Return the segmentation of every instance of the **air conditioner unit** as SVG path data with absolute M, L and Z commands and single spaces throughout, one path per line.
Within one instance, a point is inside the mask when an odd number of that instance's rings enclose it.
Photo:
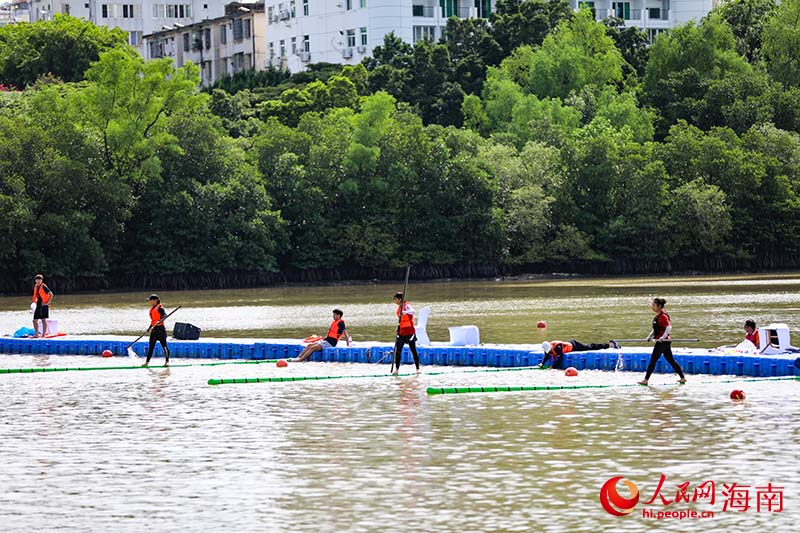
M 346 59 L 352 58 L 353 54 L 353 49 L 351 48 L 345 48 L 341 50 L 342 54 L 342 57 Z
M 356 47 L 356 51 L 361 54 L 362 54 L 366 53 L 367 47 L 362 45 Z
M 299 53 L 300 59 L 303 62 L 309 62 L 311 57 L 311 56 L 310 52 L 303 51 Z
M 279 14 L 280 21 L 281 20 L 288 20 L 290 17 L 290 12 L 287 10 L 281 10 Z
M 277 15 L 273 15 L 272 17 L 272 21 L 273 23 L 277 23 L 279 20 L 279 16 Z

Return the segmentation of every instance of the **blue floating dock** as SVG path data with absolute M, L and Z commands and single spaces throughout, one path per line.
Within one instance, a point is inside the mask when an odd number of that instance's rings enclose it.
M 759 377 L 798 376 L 800 371 L 795 363 L 799 354 L 762 355 L 722 354 L 706 349 L 679 348 L 674 350 L 674 356 L 687 374 L 729 375 Z M 255 360 L 289 358 L 296 357 L 306 345 L 299 340 L 289 339 L 205 339 L 201 341 L 169 340 L 172 358 L 246 359 Z M 418 346 L 421 365 L 453 366 L 526 367 L 542 362 L 543 354 L 531 345 L 499 345 L 455 346 L 436 344 L 430 346 Z M 104 350 L 109 350 L 116 356 L 124 356 L 130 339 L 110 337 L 59 337 L 51 339 L 23 339 L 0 336 L 0 354 L 75 355 L 99 356 Z M 644 373 L 650 360 L 650 347 L 609 350 L 568 353 L 564 357 L 564 368 L 572 366 L 579 370 L 614 370 L 621 358 L 623 370 Z M 355 343 L 349 347 L 326 348 L 311 355 L 310 361 L 325 362 L 375 364 L 391 365 L 393 359 L 393 345 L 386 343 Z M 656 373 L 673 373 L 671 366 L 662 357 L 656 367 Z M 145 355 L 148 348 L 148 341 L 139 341 L 132 347 L 140 355 Z M 407 346 L 403 348 L 401 364 L 413 364 L 413 358 Z M 162 347 L 156 346 L 154 357 L 163 357 Z

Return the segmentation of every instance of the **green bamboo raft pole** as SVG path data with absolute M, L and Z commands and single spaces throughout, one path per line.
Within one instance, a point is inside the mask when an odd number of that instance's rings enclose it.
M 127 366 L 76 367 L 44 367 L 22 368 L 0 368 L 0 374 L 18 374 L 41 373 L 57 372 L 80 371 L 126 370 L 143 369 L 194 367 L 198 367 L 215 366 L 237 364 L 253 364 L 274 363 L 278 361 L 277 359 L 270 359 L 268 360 L 230 361 L 210 363 L 198 363 L 172 364 L 167 367 L 153 366 L 145 367 L 141 365 Z
M 644 386 L 637 383 L 631 384 L 568 385 L 561 386 L 557 385 L 525 386 L 449 387 L 431 387 L 427 388 L 427 395 L 433 395 L 472 393 L 513 392 L 524 391 L 540 391 L 563 390 L 592 389 L 601 389 Z M 763 378 L 719 380 L 709 380 L 697 382 L 695 384 L 747 383 L 747 382 L 800 380 L 800 377 L 794 376 L 787 376 L 783 377 L 773 377 Z M 656 385 L 654 386 L 679 386 L 679 383 Z
M 512 368 L 498 368 L 461 371 L 439 372 L 427 372 L 423 374 L 411 373 L 394 375 L 389 373 L 383 374 L 353 375 L 345 375 L 301 376 L 273 377 L 247 378 L 209 379 L 207 384 L 211 385 L 234 384 L 287 382 L 328 380 L 341 379 L 374 378 L 405 377 L 419 375 L 431 376 L 444 375 L 474 373 L 499 372 L 526 371 L 527 370 L 545 370 L 548 368 L 534 367 L 516 367 Z

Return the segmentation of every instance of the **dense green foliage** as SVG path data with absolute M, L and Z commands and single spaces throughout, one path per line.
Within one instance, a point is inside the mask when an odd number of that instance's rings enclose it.
M 645 48 L 643 34 L 612 21 L 597 24 L 587 10 L 574 14 L 558 0 L 499 1 L 490 26 L 484 21 L 449 19 L 444 42 L 405 43 L 390 34 L 361 65 L 341 67 L 324 64 L 293 76 L 277 71 L 228 78 L 208 93 L 197 91 L 197 67 L 173 68 L 169 60 L 144 62 L 121 45 L 105 53 L 73 83 L 43 80 L 23 92 L 0 92 L 0 272 L 6 289 L 36 271 L 65 278 L 90 277 L 156 284 L 161 275 L 224 276 L 228 273 L 327 272 L 332 276 L 362 276 L 411 263 L 442 273 L 466 265 L 489 265 L 497 271 L 583 264 L 608 265 L 608 270 L 798 266 L 800 215 L 800 91 L 792 43 L 800 42 L 800 28 L 787 23 L 800 0 L 775 5 L 761 0 L 732 1 L 700 22 L 680 26 Z
M 59 14 L 49 21 L 40 21 L 33 24 L 13 24 L 0 26 L 0 84 L 23 88 L 33 83 L 42 76 L 54 76 L 66 82 L 81 81 L 91 62 L 96 61 L 101 53 L 109 49 L 125 47 L 127 40 L 127 33 L 119 29 L 97 26 L 90 22 Z

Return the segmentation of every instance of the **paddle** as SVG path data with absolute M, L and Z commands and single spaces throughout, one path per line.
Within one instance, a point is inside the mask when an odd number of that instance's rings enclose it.
M 137 355 L 133 349 L 132 346 L 150 332 L 153 326 L 150 326 L 146 331 L 127 346 L 126 349 L 129 357 L 136 359 Z M 177 306 L 173 311 L 168 314 L 155 325 L 163 324 L 163 322 L 173 314 L 179 310 L 183 306 Z
M 632 342 L 654 342 L 658 339 L 613 339 L 614 341 L 619 343 L 623 342 L 627 343 Z M 701 341 L 698 339 L 678 339 L 672 338 L 674 339 L 667 339 L 668 341 L 673 342 L 686 342 L 690 343 L 699 342 Z
M 400 306 L 400 310 L 399 323 L 401 322 L 405 304 L 407 296 L 406 296 L 410 271 L 410 265 L 408 265 L 406 269 L 405 279 L 404 286 L 402 294 Z M 390 373 L 394 371 L 394 358 L 392 358 L 392 362 L 391 366 Z M 399 324 L 398 325 L 398 335 L 399 333 Z

